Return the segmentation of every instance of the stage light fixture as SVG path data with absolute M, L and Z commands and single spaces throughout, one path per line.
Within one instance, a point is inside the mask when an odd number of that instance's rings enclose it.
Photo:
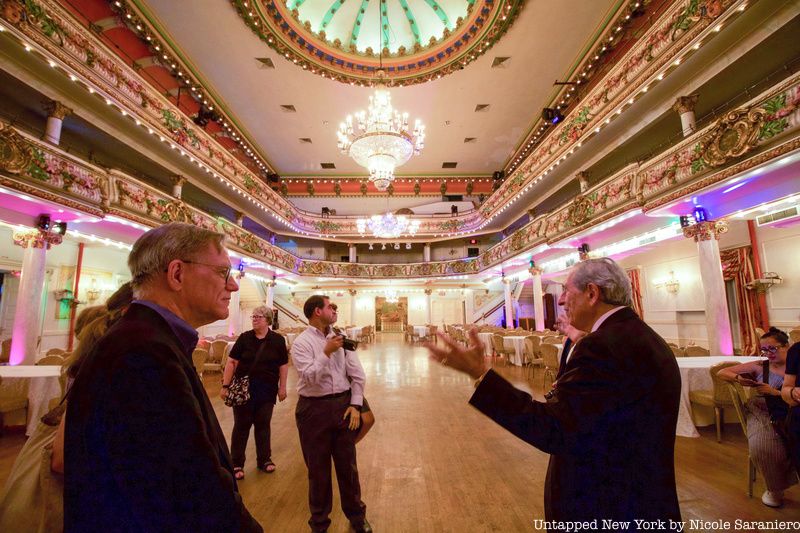
M 707 221 L 708 217 L 707 211 L 701 206 L 697 206 L 694 210 L 694 218 L 696 223 Z
M 564 116 L 560 110 L 556 108 L 544 108 L 542 111 L 542 119 L 546 122 L 553 125 L 557 124 L 563 120 Z

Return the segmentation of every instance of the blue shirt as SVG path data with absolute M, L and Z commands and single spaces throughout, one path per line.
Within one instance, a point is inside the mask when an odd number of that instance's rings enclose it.
M 192 353 L 196 347 L 199 337 L 197 331 L 183 319 L 171 311 L 153 302 L 145 300 L 135 300 L 131 303 L 145 306 L 158 313 L 167 323 L 178 339 L 185 355 L 191 357 Z

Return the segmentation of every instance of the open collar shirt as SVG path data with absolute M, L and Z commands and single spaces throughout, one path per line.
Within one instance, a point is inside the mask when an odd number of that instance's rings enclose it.
M 618 311 L 624 308 L 626 306 L 618 306 L 611 309 L 599 317 L 594 324 L 590 332 L 591 333 L 597 331 L 604 321 L 613 314 Z M 574 348 L 577 343 L 572 343 L 570 347 L 569 352 L 565 355 L 568 361 L 574 351 Z
M 194 328 L 183 319 L 168 309 L 151 301 L 145 300 L 135 300 L 131 303 L 142 305 L 151 309 L 160 315 L 167 323 L 178 339 L 185 355 L 190 357 L 198 342 L 199 336 L 196 329 Z
M 332 353 L 329 357 L 325 355 L 324 348 L 328 339 L 337 335 L 332 331 L 325 335 L 317 327 L 309 326 L 305 331 L 298 335 L 292 344 L 291 353 L 294 366 L 298 373 L 297 391 L 300 395 L 306 397 L 317 397 L 340 393 L 350 390 L 351 394 L 350 404 L 359 406 L 363 405 L 363 399 L 365 380 L 365 374 L 361 364 L 355 352 L 347 351 L 341 348 Z

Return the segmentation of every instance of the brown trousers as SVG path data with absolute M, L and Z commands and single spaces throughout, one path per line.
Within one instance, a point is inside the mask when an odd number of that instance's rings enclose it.
M 296 410 L 296 418 L 303 455 L 308 470 L 310 519 L 309 524 L 314 531 L 325 531 L 330 524 L 329 515 L 332 509 L 332 490 L 331 459 L 335 467 L 341 500 L 342 510 L 353 525 L 358 526 L 362 524 L 365 518 L 366 506 L 361 499 L 361 492 L 356 459 L 355 438 L 359 431 L 350 431 L 347 427 L 349 420 L 342 419 L 350 401 L 350 392 L 332 397 L 314 398 L 300 397 Z

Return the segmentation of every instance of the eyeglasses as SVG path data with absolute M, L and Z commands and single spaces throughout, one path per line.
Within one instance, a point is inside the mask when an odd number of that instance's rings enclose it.
M 189 260 L 185 260 L 181 259 L 182 262 L 189 264 L 193 264 L 207 266 L 211 268 L 221 276 L 225 281 L 226 286 L 229 280 L 232 269 L 230 265 L 226 266 L 211 264 Z
M 251 319 L 255 320 L 256 319 L 262 319 L 267 318 L 263 315 L 251 315 Z
M 768 353 L 773 354 L 777 352 L 778 351 L 778 347 L 776 346 L 770 345 L 760 346 L 760 352 L 763 353 Z

